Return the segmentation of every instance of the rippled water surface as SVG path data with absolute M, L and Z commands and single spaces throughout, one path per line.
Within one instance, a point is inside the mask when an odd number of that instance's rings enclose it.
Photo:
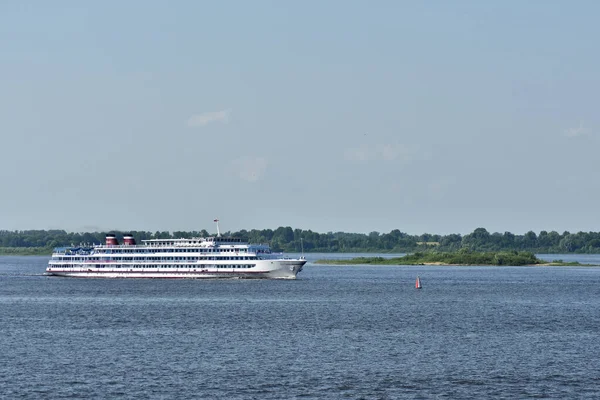
M 47 257 L 0 257 L 0 397 L 11 399 L 70 398 L 154 398 L 161 399 L 212 398 L 222 399 L 343 398 L 389 399 L 398 398 L 508 398 L 600 398 L 600 312 L 600 267 L 473 267 L 317 266 L 309 263 L 296 281 L 84 279 L 43 277 Z M 413 283 L 418 273 L 425 288 L 415 291 Z

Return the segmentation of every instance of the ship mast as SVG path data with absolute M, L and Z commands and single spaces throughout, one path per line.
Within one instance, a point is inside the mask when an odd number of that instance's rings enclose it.
M 215 224 L 216 222 L 217 232 L 217 237 L 221 237 L 220 231 L 219 228 L 219 219 L 214 219 Z

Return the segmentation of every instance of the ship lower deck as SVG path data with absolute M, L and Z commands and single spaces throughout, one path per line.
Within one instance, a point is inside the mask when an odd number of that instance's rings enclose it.
M 228 278 L 251 279 L 295 279 L 297 274 L 302 270 L 305 260 L 281 260 L 277 261 L 263 261 L 264 264 L 253 268 L 213 268 L 198 266 L 187 268 L 140 268 L 133 266 L 114 268 L 108 266 L 101 268 L 93 268 L 83 265 L 49 265 L 46 271 L 47 275 L 54 276 L 89 278 L 144 278 L 177 279 L 211 279 Z
M 233 272 L 164 272 L 166 273 L 149 271 L 145 272 L 108 271 L 107 271 L 52 271 L 45 274 L 52 276 L 72 277 L 81 278 L 141 278 L 170 279 L 230 279 L 234 278 L 241 279 L 296 279 L 296 275 L 288 275 L 276 276 L 267 272 L 244 272 L 246 273 Z

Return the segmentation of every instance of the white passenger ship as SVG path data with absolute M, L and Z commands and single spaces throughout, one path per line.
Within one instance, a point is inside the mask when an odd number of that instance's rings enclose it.
M 268 245 L 245 243 L 238 238 L 223 237 L 218 233 L 216 237 L 181 239 L 161 239 L 143 240 L 139 246 L 131 235 L 125 235 L 120 245 L 115 235 L 108 234 L 104 245 L 56 248 L 46 270 L 48 275 L 72 277 L 101 278 L 246 278 L 295 279 L 306 262 L 305 257 L 295 258 L 284 257 L 282 253 L 272 253 Z

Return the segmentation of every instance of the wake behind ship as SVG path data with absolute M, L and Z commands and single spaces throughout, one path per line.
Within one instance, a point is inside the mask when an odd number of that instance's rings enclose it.
M 55 248 L 46 270 L 48 275 L 71 277 L 102 278 L 236 278 L 295 279 L 306 262 L 305 257 L 295 258 L 284 257 L 283 253 L 272 253 L 268 245 L 247 243 L 238 238 L 221 236 L 202 238 L 178 239 L 161 239 L 143 240 L 139 246 L 131 235 L 125 235 L 120 245 L 115 235 L 108 234 L 104 245 Z

